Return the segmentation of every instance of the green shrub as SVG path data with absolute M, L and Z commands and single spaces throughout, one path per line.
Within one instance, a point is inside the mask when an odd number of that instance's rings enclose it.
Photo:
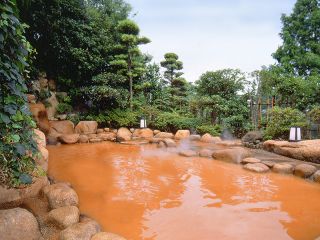
M 64 114 L 68 113 L 72 111 L 72 106 L 70 104 L 66 103 L 59 103 L 57 107 L 57 109 L 56 109 L 58 114 Z
M 201 125 L 196 128 L 196 129 L 199 134 L 203 134 L 208 133 L 212 135 L 213 136 L 220 136 L 221 132 L 221 126 L 217 124 L 215 125 L 205 124 L 207 125 Z
M 264 132 L 264 138 L 267 139 L 287 139 L 289 135 L 289 131 L 291 126 L 303 127 L 307 126 L 306 118 L 304 114 L 298 110 L 297 109 L 289 108 L 285 108 L 275 107 L 274 109 L 270 111 L 270 117 L 268 123 L 267 121 L 267 126 Z
M 135 127 L 139 126 L 139 119 L 140 117 L 138 112 L 126 110 L 116 109 L 109 112 L 108 113 L 105 117 L 105 122 L 107 122 L 109 126 L 118 128 L 121 127 Z
M 184 129 L 195 130 L 198 125 L 202 123 L 199 119 L 181 115 L 175 112 L 163 112 L 156 116 L 155 119 L 150 125 L 155 128 L 166 131 L 174 132 L 180 129 Z
M 318 106 L 314 107 L 308 114 L 308 115 L 313 122 L 320 123 L 320 107 Z

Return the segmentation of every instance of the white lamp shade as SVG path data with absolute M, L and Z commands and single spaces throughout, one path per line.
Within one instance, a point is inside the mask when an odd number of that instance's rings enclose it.
M 289 140 L 292 141 L 301 141 L 301 128 L 299 127 L 291 127 L 290 130 Z

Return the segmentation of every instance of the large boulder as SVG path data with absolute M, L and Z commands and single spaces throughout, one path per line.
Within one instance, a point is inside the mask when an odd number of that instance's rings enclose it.
M 43 176 L 43 177 L 36 178 L 33 183 L 24 188 L 18 189 L 14 188 L 8 189 L 0 185 L 0 209 L 11 208 L 17 207 L 21 205 L 25 199 L 30 198 L 32 198 L 38 196 L 42 188 L 50 184 L 47 178 L 48 177 Z
M 214 143 L 221 142 L 221 138 L 219 137 L 214 137 L 208 133 L 207 133 L 203 135 L 200 140 L 201 142 L 210 143 Z
M 249 163 L 244 165 L 244 169 L 255 172 L 259 173 L 263 173 L 269 171 L 269 167 L 262 163 Z
M 60 232 L 59 239 L 62 240 L 90 240 L 94 235 L 100 231 L 100 227 L 98 223 L 90 219 L 87 219 L 72 225 Z
M 62 207 L 55 209 L 51 210 L 48 215 L 48 221 L 49 221 L 53 223 L 58 227 L 62 229 L 64 229 L 74 224 L 79 222 L 80 211 L 79 210 L 76 206 L 65 206 L 67 207 Z
M 264 142 L 263 146 L 265 150 L 277 153 L 277 154 L 293 158 L 316 163 L 320 163 L 320 139 L 316 139 L 318 140 L 309 140 L 298 142 L 279 141 L 269 140 L 265 142 Z
M 178 130 L 175 135 L 174 137 L 176 140 L 180 140 L 189 138 L 190 136 L 190 131 L 188 130 Z
M 96 234 L 90 239 L 93 240 L 126 240 L 125 238 L 116 234 L 107 232 L 100 232 Z
M 212 155 L 213 158 L 219 160 L 236 163 L 240 163 L 242 159 L 247 158 L 251 156 L 251 152 L 246 149 L 239 147 L 235 147 L 237 148 L 223 149 L 214 151 Z
M 80 135 L 79 137 L 79 141 L 77 142 L 82 143 L 87 143 L 89 141 L 89 137 L 86 135 Z
M 39 240 L 41 236 L 39 229 L 38 223 L 35 217 L 28 211 L 24 209 L 20 208 L 13 208 L 15 209 L 0 210 L 0 236 L 1 240 L 20 240 L 24 239 L 33 240 Z
M 293 169 L 294 169 L 292 165 L 288 163 L 275 163 L 272 168 L 272 171 L 277 173 L 286 174 L 291 174 L 293 173 Z
M 163 143 L 164 143 L 166 147 L 176 147 L 176 143 L 173 139 L 169 138 L 165 138 L 164 140 L 163 138 Z
M 97 138 L 99 138 L 103 140 L 104 141 L 115 141 L 116 139 L 116 134 L 112 132 L 106 132 L 98 134 L 97 133 Z
M 258 140 L 260 141 L 263 140 L 263 136 L 261 132 L 259 131 L 251 131 L 249 132 L 242 137 L 242 141 L 245 142 L 251 142 L 253 143 Z
M 246 158 L 241 160 L 241 163 L 245 164 L 252 163 L 260 163 L 261 161 L 261 160 L 256 158 L 250 157 L 251 158 Z
M 315 172 L 312 177 L 314 181 L 320 183 L 320 170 L 319 170 Z
M 149 139 L 153 138 L 153 131 L 149 128 L 144 128 L 142 129 L 136 129 L 133 131 L 133 135 L 132 136 L 134 137 L 146 139 Z
M 48 200 L 51 209 L 54 209 L 67 206 L 77 206 L 79 201 L 78 196 L 75 191 L 66 184 L 64 183 L 57 183 L 45 187 L 43 190 L 44 195 L 45 195 Z
M 318 169 L 314 166 L 309 164 L 300 164 L 296 166 L 294 170 L 294 175 L 304 178 L 307 178 L 314 174 L 317 170 Z
M 212 156 L 213 151 L 209 149 L 201 149 L 199 153 L 200 157 L 204 157 L 211 158 Z
M 48 106 L 46 108 L 48 116 L 48 119 L 54 119 L 57 112 L 57 107 L 59 103 L 56 97 L 56 96 L 55 92 L 51 92 L 50 90 L 50 97 L 46 99 L 46 101 L 48 104 Z
M 41 131 L 37 129 L 32 130 L 34 131 L 34 138 L 33 138 L 37 144 L 39 146 L 46 147 L 46 138 L 45 134 Z
M 40 103 L 30 103 L 29 106 L 30 110 L 35 121 L 39 129 L 47 135 L 49 132 L 50 128 L 50 124 L 48 118 L 47 112 L 45 107 L 44 104 Z
M 79 134 L 87 134 L 96 133 L 97 131 L 98 123 L 95 121 L 80 121 L 75 128 L 75 132 Z
M 116 140 L 120 142 L 123 141 L 130 141 L 132 137 L 132 134 L 128 128 L 123 127 L 119 129 L 118 129 L 116 137 L 118 139 Z
M 52 130 L 59 134 L 73 134 L 75 133 L 74 126 L 73 122 L 72 122 L 68 120 L 58 121 L 54 120 L 56 121 L 50 121 L 50 125 Z
M 194 157 L 198 155 L 197 152 L 196 152 L 192 150 L 183 150 L 179 152 L 180 157 L 181 156 L 188 157 Z
M 80 135 L 78 134 L 64 134 L 60 136 L 59 135 L 58 140 L 61 141 L 62 143 L 69 144 L 73 144 L 78 142 Z
M 153 137 L 158 138 L 172 138 L 173 140 L 174 136 L 172 133 L 166 132 L 159 132 L 161 133 L 158 133 Z
M 46 170 L 47 172 L 48 168 L 49 152 L 48 151 L 45 147 L 39 146 L 38 145 L 38 149 L 40 154 L 36 155 L 34 158 L 36 165 L 40 166 L 45 172 Z

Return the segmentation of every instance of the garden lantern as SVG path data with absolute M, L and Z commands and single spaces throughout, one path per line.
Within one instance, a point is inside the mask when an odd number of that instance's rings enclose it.
M 147 126 L 146 120 L 143 116 L 140 120 L 140 128 L 146 128 Z
M 296 142 L 301 141 L 301 128 L 299 127 L 292 127 L 290 128 L 290 132 L 289 141 L 292 142 Z

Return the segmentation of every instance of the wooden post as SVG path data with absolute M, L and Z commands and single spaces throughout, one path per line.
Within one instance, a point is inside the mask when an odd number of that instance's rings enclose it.
M 262 112 L 261 105 L 261 99 L 259 96 L 258 105 L 258 129 L 262 128 L 261 127 L 261 110 Z

